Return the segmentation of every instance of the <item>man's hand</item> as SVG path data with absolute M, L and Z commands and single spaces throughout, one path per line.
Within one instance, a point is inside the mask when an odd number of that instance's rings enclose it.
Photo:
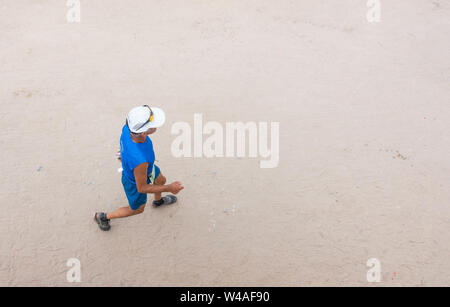
M 176 181 L 168 185 L 168 192 L 170 192 L 174 194 L 178 194 L 184 188 L 181 183 L 182 182 Z

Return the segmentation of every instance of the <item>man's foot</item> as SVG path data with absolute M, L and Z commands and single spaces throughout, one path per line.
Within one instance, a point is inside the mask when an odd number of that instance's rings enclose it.
M 104 231 L 106 231 L 110 230 L 111 226 L 110 225 L 110 221 L 111 220 L 107 219 L 106 213 L 102 212 L 95 214 L 94 219 L 97 223 L 100 229 Z
M 177 197 L 173 195 L 166 195 L 168 196 L 164 196 L 159 200 L 157 201 L 153 201 L 153 205 L 156 207 L 158 207 L 164 204 L 172 204 L 176 202 L 177 201 Z

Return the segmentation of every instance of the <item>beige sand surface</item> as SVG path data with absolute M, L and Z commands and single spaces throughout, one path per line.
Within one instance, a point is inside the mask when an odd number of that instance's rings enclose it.
M 382 268 L 382 285 L 450 285 L 450 55 L 450 0 L 408 0 L 382 1 L 381 24 L 366 22 L 366 0 L 255 1 L 237 0 L 129 1 L 81 0 L 81 23 L 67 23 L 65 0 L 0 0 L 0 204 L 0 285 L 46 285 L 73 286 L 66 282 L 67 260 L 74 257 L 81 261 L 82 285 L 225 286 L 375 285 L 366 282 L 367 259 L 379 258 Z M 122 125 L 130 107 L 146 103 L 163 107 L 167 113 L 167 125 L 153 137 L 158 163 L 169 180 L 181 180 L 185 186 L 176 206 L 154 209 L 149 207 L 143 215 L 113 222 L 110 233 L 101 232 L 92 220 L 93 212 L 127 205 L 115 156 Z M 276 169 L 260 169 L 258 159 L 204 159 L 174 158 L 170 152 L 172 124 L 178 121 L 192 122 L 194 113 L 202 113 L 205 121 L 280 121 L 280 163 Z

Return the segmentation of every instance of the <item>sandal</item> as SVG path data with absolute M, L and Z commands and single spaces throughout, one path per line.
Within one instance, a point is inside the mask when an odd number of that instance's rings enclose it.
M 106 213 L 102 212 L 98 213 L 95 213 L 94 217 L 94 221 L 97 222 L 98 225 L 101 230 L 106 231 L 110 230 L 111 226 L 110 225 L 110 220 L 106 218 Z
M 158 201 L 153 201 L 153 205 L 156 207 L 158 207 L 164 204 L 172 204 L 176 202 L 177 201 L 177 197 L 173 195 L 166 195 L 168 196 L 164 196 Z

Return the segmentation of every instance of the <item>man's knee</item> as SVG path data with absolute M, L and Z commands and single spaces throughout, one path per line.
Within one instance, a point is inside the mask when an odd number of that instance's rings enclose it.
M 145 209 L 145 204 L 141 205 L 138 209 L 134 210 L 133 209 L 133 214 L 135 215 L 143 213 Z
M 164 185 L 166 182 L 167 181 L 165 177 L 161 174 L 158 174 L 160 175 L 156 178 L 155 183 L 157 185 Z

